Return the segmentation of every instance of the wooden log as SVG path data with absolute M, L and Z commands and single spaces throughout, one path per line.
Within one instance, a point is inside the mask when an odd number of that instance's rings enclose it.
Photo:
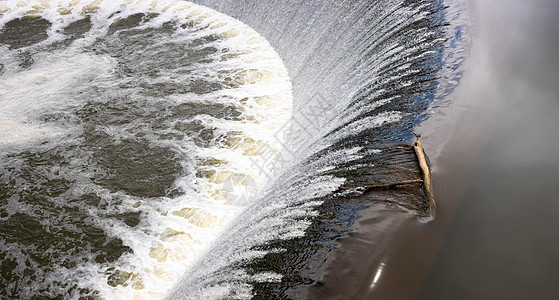
M 411 184 L 416 183 L 421 183 L 424 181 L 421 179 L 412 179 L 414 180 L 410 180 L 395 182 L 385 184 L 373 185 L 366 185 L 361 187 L 365 189 L 361 192 L 364 192 L 373 189 L 390 188 L 399 185 Z M 348 190 L 352 188 L 350 187 L 341 187 L 336 191 L 343 190 Z
M 363 186 L 365 189 L 366 190 L 372 189 L 389 188 L 399 185 L 411 184 L 416 183 L 421 183 L 424 181 L 421 179 L 412 179 L 414 180 L 409 180 L 397 182 L 390 183 L 386 184 L 374 185 L 367 185 Z
M 417 156 L 420 168 L 423 175 L 423 181 L 424 189 L 427 199 L 430 211 L 430 215 L 432 219 L 435 217 L 436 209 L 436 205 L 432 188 L 430 170 L 425 158 L 424 150 L 421 144 L 419 136 L 416 135 L 417 139 L 416 143 L 414 145 L 414 149 Z

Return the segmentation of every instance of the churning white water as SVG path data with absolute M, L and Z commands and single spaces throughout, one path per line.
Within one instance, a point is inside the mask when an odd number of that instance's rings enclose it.
M 291 83 L 281 60 L 265 39 L 241 22 L 205 7 L 182 1 L 37 1 L 0 1 L 0 167 L 4 192 L 2 199 L 3 238 L 0 246 L 10 279 L 3 279 L 3 294 L 22 297 L 74 297 L 89 295 L 109 299 L 150 299 L 162 297 L 240 209 L 248 204 L 255 192 L 266 180 L 287 133 L 292 104 Z M 29 230 L 29 235 L 18 236 L 17 230 Z

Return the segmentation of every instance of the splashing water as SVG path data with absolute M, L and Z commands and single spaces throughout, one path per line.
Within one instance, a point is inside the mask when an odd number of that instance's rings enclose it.
M 291 117 L 291 83 L 282 62 L 266 40 L 242 23 L 205 7 L 182 1 L 10 1 L 0 3 L 0 221 L 2 229 L 0 248 L 2 295 L 10 297 L 83 297 L 151 299 L 162 296 L 212 241 L 230 219 L 253 197 L 255 192 L 268 178 L 261 174 L 271 168 L 287 132 L 285 125 Z

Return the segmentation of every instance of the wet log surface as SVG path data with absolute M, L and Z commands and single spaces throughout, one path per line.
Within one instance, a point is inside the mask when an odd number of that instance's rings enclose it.
M 426 158 L 423 147 L 422 147 L 419 136 L 417 136 L 417 140 L 413 147 L 418 159 L 419 166 L 421 170 L 423 178 L 424 187 L 424 191 L 426 196 L 429 207 L 430 215 L 432 220 L 435 216 L 436 210 L 436 206 L 434 197 L 433 192 L 431 180 L 431 174 L 430 169 L 427 163 Z

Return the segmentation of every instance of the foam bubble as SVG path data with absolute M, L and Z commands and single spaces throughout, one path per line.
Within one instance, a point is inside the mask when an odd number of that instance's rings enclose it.
M 88 213 L 96 217 L 95 222 L 109 236 L 118 238 L 131 250 L 112 263 L 93 263 L 92 257 L 74 268 L 81 275 L 78 286 L 95 290 L 105 299 L 125 298 L 150 299 L 162 297 L 230 221 L 249 201 L 266 181 L 288 132 L 285 125 L 291 116 L 291 83 L 281 60 L 266 40 L 244 24 L 207 8 L 183 1 L 77 0 L 0 2 L 0 26 L 25 18 L 41 18 L 50 22 L 45 39 L 16 48 L 0 46 L 0 57 L 7 59 L 0 78 L 0 145 L 14 154 L 21 150 L 38 152 L 47 140 L 52 148 L 64 138 L 85 151 L 69 153 L 73 164 L 52 176 L 65 176 L 73 185 L 64 196 L 95 194 L 108 207 L 89 207 Z M 172 189 L 183 192 L 157 197 L 135 195 L 126 184 L 120 182 L 118 166 L 102 167 L 90 166 L 92 158 L 116 152 L 120 147 L 134 151 L 170 149 L 184 173 L 173 182 Z M 142 215 L 141 222 L 133 227 L 125 223 L 117 216 L 131 212 Z M 105 184 L 89 179 L 103 173 L 118 174 Z M 135 161 L 131 160 L 122 169 L 137 168 Z M 136 61 L 147 52 L 146 61 Z M 144 44 L 135 46 L 140 38 Z M 181 64 L 185 59 L 193 63 Z M 121 154 L 133 156 L 135 152 Z

